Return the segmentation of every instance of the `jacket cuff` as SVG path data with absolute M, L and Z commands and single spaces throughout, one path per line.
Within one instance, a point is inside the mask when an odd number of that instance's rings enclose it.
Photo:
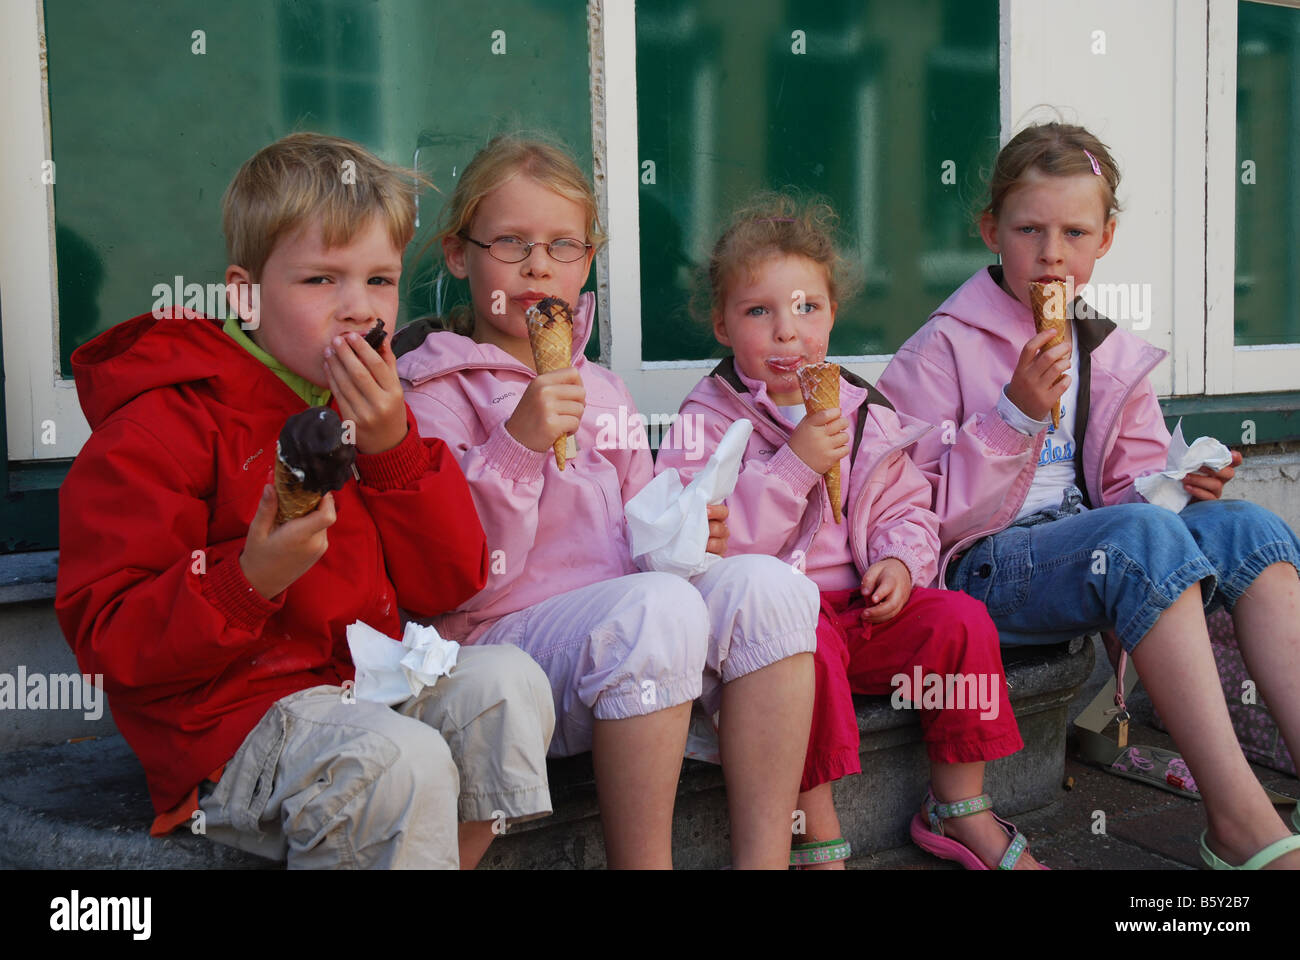
M 510 435 L 503 420 L 491 433 L 481 450 L 486 464 L 511 481 L 530 482 L 541 478 L 547 458 L 553 455 L 550 449 L 539 452 L 526 447 Z
M 207 573 L 200 577 L 200 590 L 205 599 L 221 612 L 233 627 L 251 633 L 259 633 L 268 618 L 281 609 L 284 600 L 266 600 L 247 581 L 236 555 L 217 564 Z
M 800 496 L 806 496 L 822 477 L 803 461 L 787 444 L 781 446 L 767 465 L 770 474 L 781 479 Z
M 900 544 L 892 544 L 883 548 L 877 555 L 875 559 L 877 562 L 884 559 L 891 558 L 897 559 L 907 567 L 912 583 L 913 590 L 919 586 L 926 586 L 933 577 L 925 578 L 925 565 L 912 550 Z
M 1023 434 L 996 414 L 984 416 L 974 429 L 975 436 L 996 453 L 1002 455 L 1015 455 L 1025 452 L 1033 444 L 1035 436 Z
M 380 491 L 413 487 L 428 469 L 430 462 L 428 450 L 410 416 L 408 407 L 408 428 L 405 436 L 399 444 L 389 450 L 371 455 L 362 454 L 358 450 L 356 462 L 364 486 Z
M 996 411 L 1003 421 L 1012 426 L 1019 432 L 1028 436 L 1034 436 L 1051 425 L 1050 420 L 1041 421 L 1031 418 L 1017 407 L 1006 394 L 1006 386 L 1004 386 L 997 403 Z

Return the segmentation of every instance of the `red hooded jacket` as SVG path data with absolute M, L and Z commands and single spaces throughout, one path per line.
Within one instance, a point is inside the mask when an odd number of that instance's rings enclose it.
M 60 558 L 55 611 L 83 672 L 101 675 L 114 720 L 145 768 L 154 807 L 160 813 L 176 808 L 207 775 L 227 761 L 275 701 L 307 687 L 341 683 L 354 675 L 345 636 L 346 626 L 359 619 L 391 637 L 401 636 L 399 606 L 424 619 L 451 610 L 485 586 L 488 566 L 486 542 L 465 478 L 441 439 L 421 439 L 408 410 L 408 435 L 390 452 L 356 458 L 359 475 L 334 494 L 337 512 L 326 554 L 284 592 L 267 602 L 248 583 L 237 561 L 264 485 L 269 481 L 281 426 L 307 405 L 290 387 L 222 330 L 220 323 L 188 312 L 158 320 L 147 314 L 115 326 L 74 352 L 72 361 L 80 402 L 93 431 L 60 489 Z

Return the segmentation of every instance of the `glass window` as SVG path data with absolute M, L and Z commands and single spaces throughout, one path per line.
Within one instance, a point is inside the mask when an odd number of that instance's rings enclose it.
M 1240 346 L 1300 342 L 1300 300 L 1290 290 L 1300 275 L 1300 184 L 1295 175 L 1300 166 L 1300 13 L 1298 9 L 1253 2 L 1238 3 L 1235 313 L 1235 343 Z
M 240 164 L 259 148 L 298 128 L 357 139 L 388 162 L 418 165 L 442 191 L 421 197 L 421 229 L 407 254 L 401 322 L 431 310 L 435 301 L 432 261 L 415 259 L 459 171 L 492 133 L 524 127 L 550 131 L 566 143 L 589 173 L 592 165 L 586 10 L 581 3 L 517 0 L 468 6 L 413 0 L 229 0 L 221 5 L 202 0 L 45 0 L 58 271 L 60 354 L 66 377 L 70 352 L 112 324 L 152 309 L 155 284 L 221 284 L 226 264 L 220 214 L 221 195 Z
M 866 283 L 862 295 L 841 307 L 831 341 L 832 355 L 891 354 L 936 306 L 981 266 L 994 261 L 974 230 L 973 216 L 981 204 L 981 175 L 996 155 L 999 128 L 997 0 L 920 0 L 904 5 L 875 0 L 807 5 L 785 0 L 753 0 L 740 18 L 731 0 L 638 0 L 636 8 L 644 361 L 704 359 L 722 352 L 707 327 L 692 320 L 689 309 L 694 268 L 703 263 L 733 207 L 755 191 L 790 186 L 827 196 L 838 212 L 849 252 L 860 263 Z

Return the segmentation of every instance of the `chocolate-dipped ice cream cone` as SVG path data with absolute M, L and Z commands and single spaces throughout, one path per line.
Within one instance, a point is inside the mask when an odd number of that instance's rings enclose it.
M 542 374 L 572 366 L 572 340 L 573 334 L 572 311 L 568 304 L 560 298 L 548 297 L 541 300 L 528 309 L 526 316 L 527 328 L 537 373 Z M 554 450 L 557 467 L 563 472 L 567 457 L 577 455 L 575 438 L 563 435 L 555 440 Z
M 289 418 L 282 429 L 276 446 L 275 483 L 278 500 L 276 523 L 280 524 L 302 516 L 314 510 L 325 493 L 343 488 L 355 461 L 356 451 L 354 444 L 343 442 L 343 426 L 337 414 L 329 407 L 314 407 Z

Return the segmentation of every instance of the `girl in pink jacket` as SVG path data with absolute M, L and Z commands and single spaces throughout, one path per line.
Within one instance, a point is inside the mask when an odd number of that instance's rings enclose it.
M 399 371 L 422 435 L 443 438 L 463 468 L 488 541 L 491 574 L 483 592 L 434 623 L 444 636 L 464 643 L 517 645 L 532 655 L 550 678 L 557 711 L 552 757 L 592 751 L 608 864 L 615 867 L 671 867 L 671 820 L 692 702 L 700 697 L 709 713 L 721 710 L 720 745 L 731 815 L 733 861 L 739 867 L 784 867 L 811 707 L 817 597 L 811 586 L 771 558 L 725 559 L 690 581 L 665 573 L 639 573 L 630 555 L 623 504 L 652 478 L 651 452 L 631 398 L 620 378 L 583 357 L 594 323 L 595 297 L 580 293 L 601 238 L 593 189 L 570 157 L 546 143 L 503 135 L 481 150 L 460 175 L 438 238 L 450 273 L 468 280 L 472 306 L 450 317 L 452 329 L 427 334 L 419 327 L 398 337 Z M 571 367 L 538 375 L 524 322 L 527 309 L 548 296 L 576 305 Z M 726 540 L 725 510 L 714 510 L 709 549 L 721 554 Z M 575 436 L 577 449 L 561 471 L 552 449 L 558 437 Z M 610 424 L 626 424 L 626 435 L 609 443 Z
M 1036 334 L 1029 304 L 1029 282 L 1059 280 L 1082 286 L 1113 241 L 1119 173 L 1105 146 L 1081 127 L 1050 123 L 1025 129 L 1001 150 L 993 170 L 990 202 L 980 221 L 981 237 L 1002 263 L 977 272 L 900 348 L 879 383 L 899 409 L 940 426 L 913 449 L 912 457 L 931 482 L 943 550 L 938 582 L 984 600 L 1006 644 L 1056 642 L 1096 629 L 1112 630 L 1134 661 L 1158 711 L 1169 727 L 1204 799 L 1209 828 L 1201 837 L 1202 856 L 1210 866 L 1300 866 L 1300 837 L 1292 837 L 1249 768 L 1233 734 L 1208 639 L 1205 612 L 1222 604 L 1231 611 L 1246 662 L 1293 753 L 1300 747 L 1300 541 L 1281 519 L 1252 503 L 1217 499 L 1233 468 L 1188 475 L 1183 483 L 1193 500 L 1179 513 L 1144 501 L 1133 481 L 1165 468 L 1169 438 L 1148 374 L 1165 354 L 1075 299 L 1067 342 L 1044 350 L 1052 331 Z M 1060 405 L 1059 427 L 1047 418 L 1055 403 Z
M 853 374 L 841 373 L 841 408 L 806 414 L 795 370 L 802 364 L 823 360 L 839 300 L 846 296 L 843 263 L 832 244 L 833 213 L 824 205 L 801 205 L 788 196 L 760 196 L 736 218 L 715 246 L 708 269 L 714 336 L 734 352 L 689 394 L 655 464 L 657 472 L 675 467 L 686 479 L 701 468 L 732 422 L 745 417 L 754 424 L 735 491 L 728 499 L 728 554 L 765 554 L 782 559 L 818 586 L 821 600 L 817 631 L 815 707 L 798 804 L 806 819 L 807 842 L 795 844 L 792 863 L 842 868 L 849 853 L 832 800 L 832 781 L 860 771 L 859 735 L 851 693 L 892 694 L 894 705 L 924 707 L 920 718 L 931 761 L 932 790 L 912 824 L 912 835 L 925 849 L 974 869 L 1035 867 L 1024 837 L 995 815 L 982 789 L 984 762 L 1018 751 L 1023 745 L 1007 696 L 996 630 L 981 603 L 959 594 L 926 588 L 937 570 L 937 519 L 930 509 L 930 485 L 903 452 L 932 429 L 921 421 L 897 413 L 879 392 Z M 838 463 L 844 500 L 843 522 L 835 522 L 822 476 Z M 704 454 L 693 459 L 676 435 L 687 428 L 704 437 Z M 930 829 L 949 816 L 948 837 Z

